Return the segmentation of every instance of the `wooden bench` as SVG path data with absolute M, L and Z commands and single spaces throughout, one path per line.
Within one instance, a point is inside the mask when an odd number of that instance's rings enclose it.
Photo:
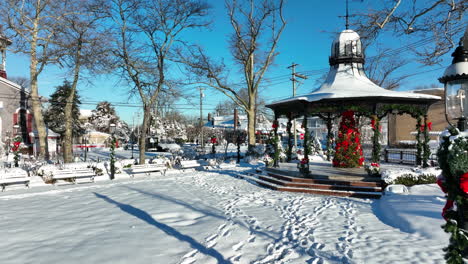
M 0 185 L 2 189 L 2 193 L 6 188 L 6 186 L 20 184 L 24 184 L 28 189 L 29 187 L 30 179 L 26 171 L 16 171 L 14 172 L 9 172 L 1 173 L 0 176 Z
M 132 177 L 134 177 L 134 174 L 143 173 L 150 175 L 150 173 L 155 172 L 161 172 L 164 176 L 167 170 L 167 166 L 164 164 L 158 163 L 156 164 L 150 164 L 136 165 L 132 165 L 131 167 L 123 169 Z
M 70 182 L 75 184 L 77 183 L 77 179 L 88 179 L 88 180 L 84 182 L 94 182 L 94 178 L 96 175 L 93 169 L 91 168 L 85 168 L 81 169 L 70 169 L 56 170 L 52 172 L 52 179 L 55 180 L 54 185 L 57 180 L 70 180 Z

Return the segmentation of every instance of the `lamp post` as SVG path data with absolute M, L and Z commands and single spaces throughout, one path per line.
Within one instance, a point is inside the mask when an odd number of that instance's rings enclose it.
M 110 179 L 113 180 L 115 175 L 115 138 L 114 134 L 115 134 L 116 125 L 112 123 L 111 122 L 109 129 L 109 130 L 111 134 L 111 138 L 110 155 Z
M 134 159 L 134 152 L 133 154 L 134 150 L 134 138 L 135 136 L 134 131 L 132 128 L 131 139 L 131 159 Z
M 86 129 L 86 133 L 84 137 L 83 136 L 84 150 L 84 160 L 86 163 L 87 159 L 87 155 L 88 149 L 87 145 L 88 137 L 88 132 Z
M 452 54 L 453 59 L 451 65 L 445 70 L 444 75 L 438 80 L 444 84 L 445 92 L 446 118 L 448 123 L 452 126 L 458 128 L 458 132 L 454 129 L 449 129 L 448 133 L 442 136 L 438 152 L 438 159 L 442 172 L 441 176 L 438 182 L 444 192 L 447 193 L 447 201 L 442 214 L 447 222 L 443 227 L 446 232 L 451 233 L 450 241 L 445 258 L 447 260 L 458 260 L 459 263 L 463 262 L 462 258 L 468 257 L 468 249 L 466 245 L 468 242 L 468 201 L 467 197 L 468 191 L 468 163 L 466 162 L 468 147 L 465 143 L 468 138 L 467 128 L 468 108 L 468 102 L 466 97 L 468 92 L 468 26 L 465 33 L 459 45 Z
M 18 136 L 20 132 L 20 126 L 17 124 L 16 123 L 13 127 L 14 139 L 14 145 L 12 149 L 12 150 L 14 154 L 14 165 L 15 167 L 19 167 L 19 146 L 21 142 L 21 136 L 19 139 Z
M 7 147 L 6 152 L 7 150 L 6 156 L 7 154 L 7 159 L 8 161 L 8 157 L 10 149 L 11 139 L 11 133 L 10 131 L 6 131 L 6 141 Z

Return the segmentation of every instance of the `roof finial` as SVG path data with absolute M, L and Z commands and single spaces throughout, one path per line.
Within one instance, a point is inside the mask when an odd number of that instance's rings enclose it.
M 345 15 L 346 20 L 346 24 L 345 26 L 347 31 L 349 28 L 349 11 L 348 4 L 348 0 L 346 0 L 346 17 Z

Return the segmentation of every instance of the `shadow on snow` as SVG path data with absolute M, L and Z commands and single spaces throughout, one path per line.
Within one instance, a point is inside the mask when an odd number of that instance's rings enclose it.
M 217 259 L 218 263 L 232 263 L 227 260 L 216 250 L 212 248 L 208 248 L 201 244 L 191 237 L 183 234 L 179 232 L 175 229 L 165 224 L 161 223 L 156 220 L 150 215 L 144 211 L 130 205 L 118 202 L 104 195 L 94 192 L 97 197 L 102 199 L 111 204 L 118 206 L 122 211 L 134 216 L 144 221 L 149 224 L 154 226 L 167 234 L 176 238 L 181 241 L 189 243 L 191 247 L 195 249 L 204 254 L 209 255 Z

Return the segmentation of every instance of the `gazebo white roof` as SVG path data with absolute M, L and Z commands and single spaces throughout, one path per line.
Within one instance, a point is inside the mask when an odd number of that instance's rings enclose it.
M 367 100 L 382 99 L 395 99 L 403 101 L 436 101 L 442 99 L 438 96 L 417 93 L 387 90 L 381 87 L 372 82 L 366 75 L 363 69 L 364 56 L 361 50 L 361 45 L 359 35 L 355 32 L 351 30 L 343 30 L 334 41 L 332 45 L 332 55 L 330 59 L 331 66 L 327 77 L 323 84 L 315 91 L 309 94 L 293 97 L 277 101 L 267 106 L 272 106 L 290 103 L 294 101 L 312 102 L 327 101 L 333 101 L 357 99 Z

